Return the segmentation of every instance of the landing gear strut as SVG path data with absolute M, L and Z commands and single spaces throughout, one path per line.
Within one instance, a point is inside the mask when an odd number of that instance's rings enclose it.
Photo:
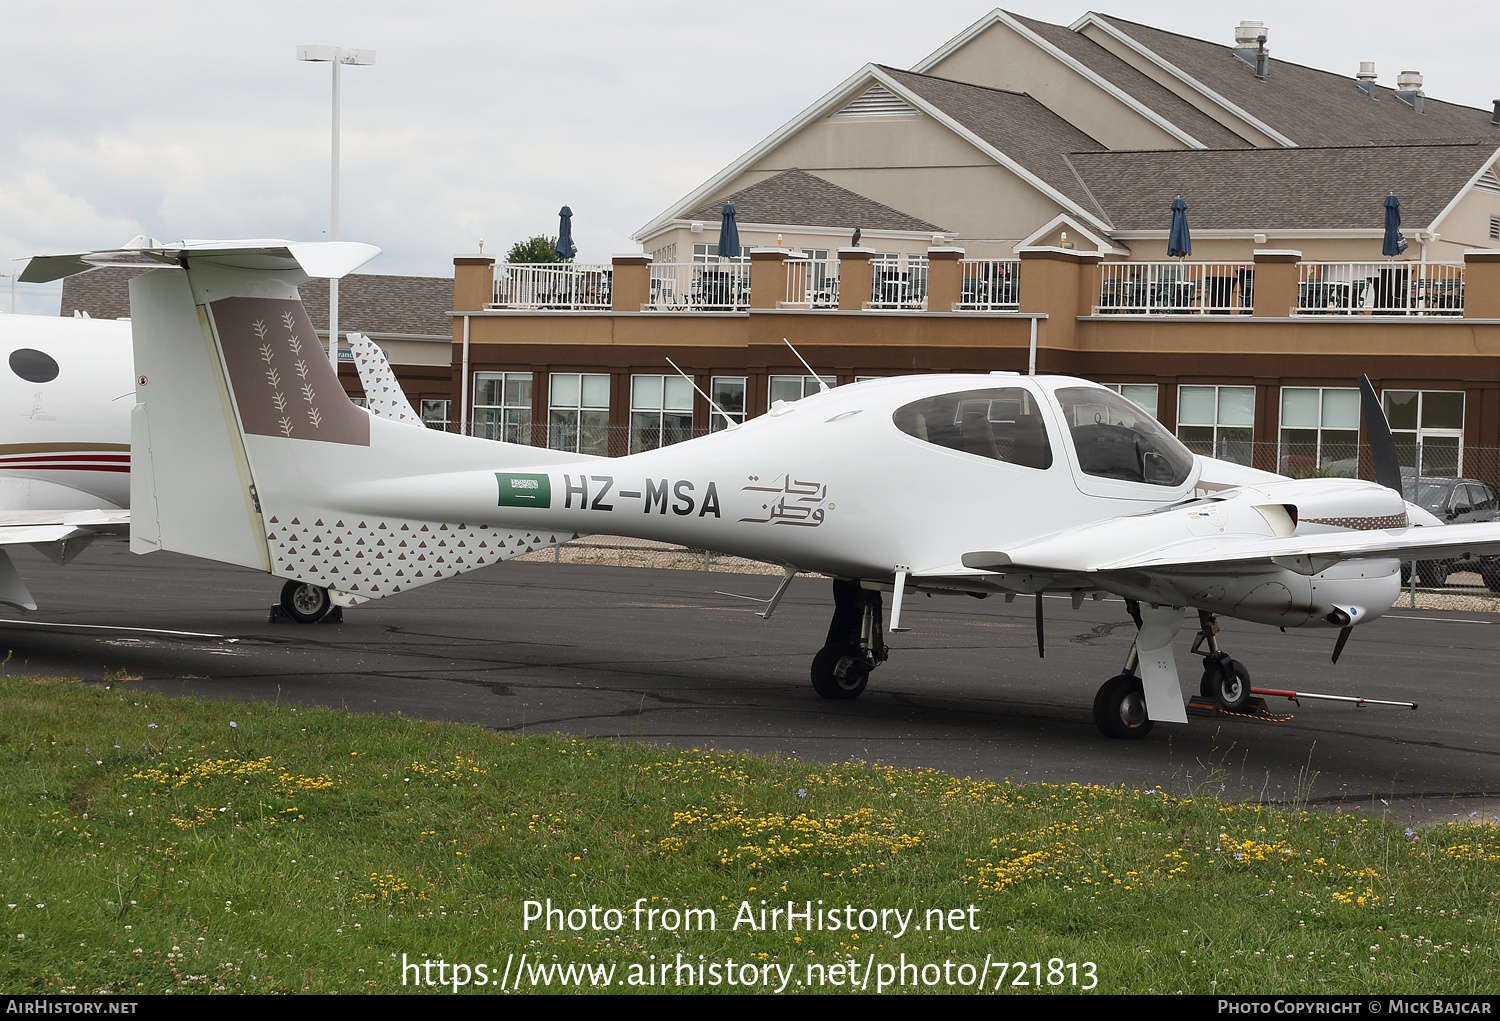
M 1139 652 L 1134 642 L 1128 652 L 1122 673 L 1105 682 L 1096 694 L 1093 709 L 1096 726 L 1105 736 L 1118 739 L 1140 739 L 1150 732 L 1154 722 L 1148 717 L 1143 683 L 1139 676 Z M 1134 600 L 1126 599 L 1126 606 L 1139 632 L 1143 624 L 1139 604 Z
M 882 633 L 882 598 L 880 592 L 863 590 L 857 580 L 834 579 L 833 583 L 835 608 L 825 645 L 815 657 L 811 667 L 811 683 L 820 696 L 831 699 L 854 699 L 864 691 L 871 671 L 889 657 Z
M 1244 708 L 1251 695 L 1250 674 L 1242 663 L 1229 657 L 1220 650 L 1217 641 L 1219 626 L 1215 614 L 1199 610 L 1200 630 L 1193 643 L 1191 652 L 1197 655 L 1204 646 L 1208 650 L 1203 653 L 1204 672 L 1200 684 L 1200 693 L 1226 711 L 1238 711 Z

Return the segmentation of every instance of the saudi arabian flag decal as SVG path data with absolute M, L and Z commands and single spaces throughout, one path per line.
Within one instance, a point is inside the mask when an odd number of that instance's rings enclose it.
M 531 507 L 550 508 L 550 480 L 546 474 L 518 474 L 496 473 L 499 490 L 498 506 L 507 507 Z

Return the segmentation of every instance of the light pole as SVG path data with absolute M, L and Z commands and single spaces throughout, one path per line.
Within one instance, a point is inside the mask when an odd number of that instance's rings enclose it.
M 375 50 L 353 49 L 322 45 L 299 45 L 296 49 L 297 60 L 317 62 L 330 62 L 332 66 L 332 132 L 330 241 L 338 241 L 339 202 L 340 65 L 374 65 L 376 58 Z M 338 322 L 338 278 L 329 278 L 329 338 L 328 357 L 337 370 Z

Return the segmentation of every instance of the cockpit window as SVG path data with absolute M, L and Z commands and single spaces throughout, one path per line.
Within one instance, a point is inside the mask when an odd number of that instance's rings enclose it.
M 1146 412 L 1124 398 L 1108 390 L 1082 387 L 1058 388 L 1056 395 L 1068 425 L 1081 469 L 1088 475 L 1172 487 L 1180 486 L 1190 475 L 1194 462 L 1192 453 Z
M 1048 469 L 1052 463 L 1052 453 L 1045 425 L 1033 395 L 1022 387 L 1007 387 L 956 392 L 923 399 L 901 407 L 893 415 L 894 424 L 902 431 L 921 440 L 960 451 L 1035 469 Z

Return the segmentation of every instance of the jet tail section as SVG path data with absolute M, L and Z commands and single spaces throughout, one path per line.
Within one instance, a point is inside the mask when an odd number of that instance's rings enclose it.
M 573 534 L 535 534 L 493 522 L 422 520 L 395 516 L 360 502 L 370 483 L 420 477 L 436 472 L 490 470 L 594 459 L 579 455 L 447 434 L 372 415 L 351 403 L 321 348 L 295 288 L 309 276 L 280 252 L 236 249 L 232 258 L 179 253 L 186 270 L 164 268 L 131 281 L 138 403 L 132 419 L 134 552 L 163 549 L 264 570 L 277 576 L 323 586 L 342 605 L 386 596 L 572 538 Z

